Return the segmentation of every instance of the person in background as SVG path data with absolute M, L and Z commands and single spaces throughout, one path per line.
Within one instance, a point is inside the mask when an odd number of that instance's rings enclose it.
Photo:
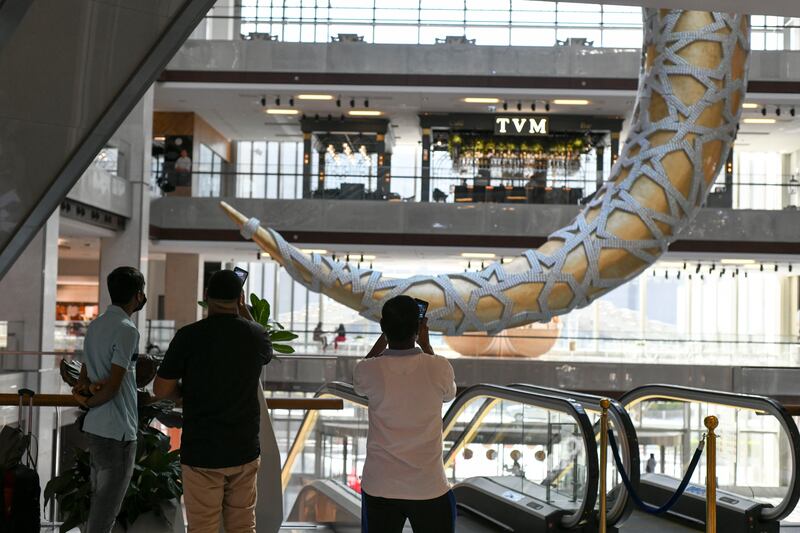
M 260 409 L 265 408 L 260 381 L 262 367 L 271 360 L 273 352 L 267 331 L 253 319 L 246 305 L 241 280 L 232 270 L 221 270 L 211 276 L 205 296 L 208 307 L 207 318 L 181 328 L 170 343 L 154 385 L 155 397 L 182 400 L 184 418 L 181 445 L 181 464 L 188 533 L 218 533 L 222 522 L 227 533 L 256 533 L 255 513 L 257 493 L 257 474 L 260 463 Z M 264 495 L 275 499 L 281 494 Z
M 334 339 L 334 349 L 338 349 L 338 344 L 346 341 L 346 331 L 344 325 L 340 323 L 336 331 L 336 335 Z
M 312 340 L 321 343 L 323 352 L 327 351 L 328 344 L 328 340 L 326 335 L 325 337 L 322 327 L 322 322 L 319 322 L 313 331 Z
M 452 400 L 456 393 L 453 368 L 446 359 L 436 355 L 430 345 L 426 318 L 419 321 L 419 306 L 409 296 L 397 296 L 384 303 L 380 324 L 383 333 L 365 358 L 355 366 L 353 383 L 356 392 L 367 397 L 369 425 L 366 460 L 363 468 L 362 485 L 362 532 L 401 533 L 408 518 L 415 533 L 454 533 L 456 516 L 455 499 L 447 481 L 442 461 L 442 404 Z
M 84 342 L 84 362 L 78 382 L 73 389 L 73 396 L 87 412 L 82 426 L 89 440 L 91 498 L 86 533 L 109 533 L 113 528 L 133 473 L 137 446 L 138 411 L 136 385 L 136 363 L 138 355 L 139 333 L 130 316 L 142 309 L 146 302 L 144 275 L 133 267 L 118 267 L 107 276 L 107 284 L 112 304 L 89 325 Z
M 651 453 L 647 461 L 646 466 L 646 473 L 655 473 L 657 464 L 657 461 L 653 453 Z

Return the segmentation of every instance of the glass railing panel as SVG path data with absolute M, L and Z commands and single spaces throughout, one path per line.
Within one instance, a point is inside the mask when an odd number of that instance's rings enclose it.
M 716 470 L 719 489 L 777 507 L 789 499 L 795 488 L 795 455 L 796 437 L 789 434 L 797 428 L 788 427 L 770 412 L 756 407 L 750 408 L 719 403 L 670 397 L 647 397 L 626 405 L 638 435 L 643 474 L 651 471 L 682 479 L 698 443 L 707 432 L 703 422 L 706 416 L 713 415 L 719 418 Z M 691 481 L 696 484 L 705 485 L 706 455 L 704 453 Z M 655 460 L 648 466 L 651 455 Z
M 336 411 L 319 411 L 309 414 L 298 432 L 297 441 L 303 444 L 290 450 L 287 461 L 292 461 L 291 469 L 284 481 L 284 509 L 287 517 L 294 507 L 296 499 L 304 487 L 317 480 L 332 480 L 354 494 L 360 493 L 362 471 L 366 454 L 366 442 L 368 426 L 368 416 L 366 406 L 345 400 L 343 409 Z M 293 517 L 300 521 L 325 522 L 324 517 L 309 516 L 309 507 L 305 505 L 305 515 Z M 310 418 L 314 419 L 308 424 Z
M 515 401 L 491 399 L 487 409 L 479 398 L 474 402 L 485 408 L 474 427 L 468 427 L 466 437 L 458 443 L 459 447 L 447 468 L 447 474 L 451 482 L 455 483 L 471 477 L 486 476 L 515 492 L 552 503 L 566 510 L 575 511 L 581 507 L 587 478 L 587 455 L 580 427 L 574 418 L 569 414 Z

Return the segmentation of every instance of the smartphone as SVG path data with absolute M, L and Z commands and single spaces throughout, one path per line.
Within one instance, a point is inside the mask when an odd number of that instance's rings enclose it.
M 240 280 L 243 287 L 248 277 L 249 272 L 239 267 L 235 267 L 233 270 L 236 275 Z
M 429 305 L 429 303 L 423 300 L 415 298 L 416 299 L 414 299 L 418 306 L 419 310 L 419 319 L 420 321 L 424 319 Z

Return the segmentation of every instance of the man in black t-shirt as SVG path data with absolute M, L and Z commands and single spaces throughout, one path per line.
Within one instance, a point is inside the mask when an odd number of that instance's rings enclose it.
M 221 517 L 226 531 L 232 533 L 255 532 L 256 476 L 260 463 L 259 428 L 261 395 L 260 376 L 262 368 L 272 358 L 272 347 L 266 330 L 253 320 L 245 304 L 241 281 L 233 271 L 223 270 L 212 275 L 207 288 L 208 318 L 181 328 L 171 342 L 159 371 L 154 387 L 156 397 L 182 400 L 184 417 L 181 444 L 182 479 L 189 533 L 218 533 Z

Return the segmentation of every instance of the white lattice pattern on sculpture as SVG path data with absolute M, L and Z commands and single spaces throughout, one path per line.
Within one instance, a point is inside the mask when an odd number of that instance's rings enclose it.
M 493 263 L 480 272 L 394 279 L 319 255 L 306 255 L 290 245 L 275 230 L 267 230 L 275 246 L 266 243 L 271 239 L 255 239 L 297 280 L 315 292 L 323 291 L 342 302 L 341 293 L 359 296 L 359 300 L 342 301 L 370 319 L 379 319 L 383 302 L 396 295 L 442 294 L 441 302 L 429 310 L 429 327 L 451 335 L 469 331 L 495 331 L 548 319 L 588 304 L 591 300 L 633 278 L 654 262 L 695 216 L 727 156 L 737 130 L 746 83 L 746 63 L 749 40 L 746 16 L 725 14 L 648 10 L 639 92 L 629 135 L 609 180 L 570 225 L 553 233 L 544 247 L 526 252 L 512 264 Z M 245 224 L 250 234 L 259 221 L 252 219 Z M 489 311 L 481 310 L 480 302 L 490 299 Z M 617 258 L 613 261 L 604 261 L 603 254 Z M 694 91 L 696 98 L 686 96 Z

